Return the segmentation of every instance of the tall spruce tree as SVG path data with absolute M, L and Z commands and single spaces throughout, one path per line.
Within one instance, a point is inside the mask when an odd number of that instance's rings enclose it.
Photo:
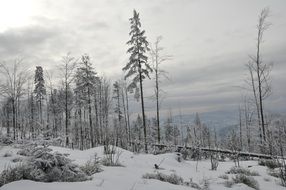
M 92 64 L 88 55 L 83 55 L 80 63 L 76 73 L 76 77 L 75 82 L 76 80 L 76 90 L 75 90 L 77 94 L 81 94 L 81 98 L 87 106 L 88 108 L 89 121 L 90 131 L 90 139 L 91 147 L 95 146 L 94 132 L 94 128 L 92 120 L 92 101 L 91 97 L 95 94 L 96 85 L 99 79 L 96 75 L 97 74 L 92 66 Z
M 127 51 L 130 55 L 129 60 L 125 67 L 124 66 L 123 71 L 126 71 L 125 79 L 134 76 L 131 82 L 128 86 L 128 90 L 133 93 L 135 88 L 138 93 L 138 88 L 137 84 L 139 83 L 141 103 L 144 132 L 144 136 L 145 152 L 148 153 L 147 141 L 146 122 L 144 106 L 143 82 L 143 80 L 147 77 L 150 79 L 149 73 L 152 72 L 152 68 L 150 66 L 147 61 L 148 57 L 145 55 L 147 51 L 149 51 L 148 45 L 149 45 L 145 35 L 145 30 L 141 30 L 141 24 L 139 14 L 134 9 L 133 13 L 133 17 L 129 19 L 131 26 L 131 30 L 129 34 L 131 38 L 127 43 L 130 47 Z
M 120 92 L 120 88 L 121 88 L 119 83 L 117 80 L 113 85 L 113 98 L 116 102 L 115 106 L 114 111 L 117 115 L 118 117 L 119 126 L 117 127 L 121 128 L 122 123 L 123 115 L 121 108 L 121 105 L 120 101 L 121 103 L 120 97 L 121 99 Z
M 39 117 L 41 125 L 43 125 L 43 118 L 42 114 L 43 114 L 42 106 L 44 98 L 46 94 L 45 82 L 43 72 L 43 68 L 41 66 L 37 66 L 36 68 L 34 81 L 35 85 L 34 94 L 35 92 L 35 100 L 37 104 Z

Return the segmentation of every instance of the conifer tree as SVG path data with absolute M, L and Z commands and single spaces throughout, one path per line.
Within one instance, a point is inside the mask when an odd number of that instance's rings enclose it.
M 150 79 L 149 73 L 152 72 L 152 68 L 150 66 L 147 61 L 148 57 L 144 54 L 149 50 L 148 46 L 149 44 L 146 38 L 145 34 L 145 30 L 141 30 L 141 24 L 139 14 L 134 10 L 132 19 L 130 17 L 131 30 L 129 34 L 131 39 L 126 43 L 131 46 L 126 52 L 130 54 L 129 61 L 123 69 L 126 72 L 125 79 L 134 76 L 131 82 L 128 86 L 128 90 L 133 93 L 135 88 L 135 96 L 138 91 L 138 81 L 139 83 L 140 93 L 142 113 L 143 124 L 144 134 L 144 138 L 145 152 L 148 153 L 147 140 L 146 123 L 144 105 L 143 82 L 143 80 L 147 77 Z
M 43 72 L 43 68 L 41 66 L 37 66 L 36 68 L 34 81 L 35 85 L 34 94 L 35 92 L 35 97 L 38 108 L 39 115 L 40 119 L 41 125 L 43 125 L 43 120 L 42 111 L 43 113 L 42 107 L 43 101 L 46 94 L 45 82 Z
M 122 127 L 123 115 L 121 107 L 121 102 L 120 104 L 121 100 L 120 101 L 121 96 L 120 93 L 121 89 L 120 85 L 118 81 L 116 81 L 113 85 L 113 99 L 116 101 L 114 111 L 116 115 L 117 113 L 118 120 L 118 124 L 117 122 L 115 122 L 119 125 L 114 127 L 117 128 L 114 130 L 118 131 L 122 132 L 120 133 L 123 134 L 122 131 Z M 118 138 L 119 134 L 117 133 L 116 132 L 117 137 L 115 138 Z M 121 137 L 122 139 L 122 136 Z
M 92 101 L 91 97 L 95 94 L 96 85 L 99 79 L 96 75 L 97 74 L 92 66 L 92 64 L 88 55 L 83 55 L 82 58 L 81 62 L 79 64 L 79 68 L 77 69 L 76 76 L 76 83 L 77 89 L 76 87 L 76 92 L 79 96 L 79 92 L 81 97 L 81 98 L 87 106 L 88 108 L 89 120 L 91 148 L 95 146 L 94 132 L 94 128 L 92 120 Z

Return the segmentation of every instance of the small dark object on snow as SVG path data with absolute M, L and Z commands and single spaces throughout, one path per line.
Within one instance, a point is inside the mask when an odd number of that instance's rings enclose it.
M 251 168 L 253 166 L 248 166 L 248 168 Z
M 156 164 L 154 164 L 155 169 L 159 169 L 159 166 Z

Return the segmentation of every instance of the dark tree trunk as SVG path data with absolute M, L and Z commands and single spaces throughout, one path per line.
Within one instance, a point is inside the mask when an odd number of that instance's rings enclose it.
M 94 133 L 92 121 L 92 112 L 91 103 L 91 99 L 90 90 L 88 86 L 88 106 L 89 118 L 90 134 L 91 147 L 94 147 L 95 146 L 94 141 Z
M 146 124 L 145 115 L 144 99 L 143 92 L 143 81 L 142 77 L 141 64 L 139 64 L 139 72 L 140 80 L 139 78 L 140 82 L 140 86 L 141 100 L 142 115 L 143 123 L 144 137 L 144 141 L 145 153 L 148 153 L 147 138 Z

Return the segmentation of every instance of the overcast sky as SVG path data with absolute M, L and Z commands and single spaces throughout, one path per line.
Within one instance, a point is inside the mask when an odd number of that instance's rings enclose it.
M 172 60 L 164 63 L 161 67 L 170 73 L 171 81 L 163 81 L 162 87 L 166 93 L 166 98 L 162 107 L 167 110 L 171 108 L 175 110 L 179 108 L 185 113 L 236 110 L 244 92 L 236 86 L 243 86 L 247 73 L 245 65 L 248 61 L 248 56 L 255 53 L 256 24 L 259 12 L 265 7 L 270 7 L 271 13 L 269 20 L 272 24 L 271 28 L 265 33 L 262 51 L 264 61 L 274 63 L 272 74 L 273 94 L 267 101 L 267 109 L 274 111 L 286 111 L 286 37 L 286 0 L 151 0 L 30 0 L 0 0 L 0 61 L 8 61 L 19 57 L 24 58 L 23 67 L 28 68 L 33 68 L 38 64 L 49 70 L 56 71 L 56 67 L 60 62 L 62 56 L 69 52 L 76 58 L 85 53 L 90 54 L 94 66 L 99 75 L 104 75 L 113 80 L 122 77 L 122 67 L 126 64 L 128 57 L 126 53 L 129 29 L 129 20 L 134 8 L 139 12 L 143 28 L 149 41 L 153 43 L 158 35 L 163 36 L 162 44 L 165 53 L 173 56 Z M 147 97 L 153 92 L 151 83 L 146 81 Z M 150 113 L 155 106 L 147 99 L 147 109 Z M 54 78 L 58 77 L 54 71 Z

